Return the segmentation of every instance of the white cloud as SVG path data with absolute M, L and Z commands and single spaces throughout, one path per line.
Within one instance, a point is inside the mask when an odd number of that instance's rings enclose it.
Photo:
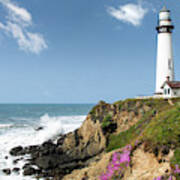
M 11 3 L 7 3 L 6 5 L 7 7 L 10 11 L 10 15 L 17 16 L 15 17 L 19 18 L 24 21 L 30 23 L 32 20 L 31 14 L 25 9 L 23 8 L 21 8 Z
M 0 28 L 4 30 L 8 33 L 12 34 L 13 38 L 16 39 L 18 44 L 20 48 L 21 49 L 28 52 L 29 51 L 37 54 L 44 49 L 48 47 L 47 46 L 42 35 L 36 33 L 32 33 L 28 32 L 24 33 L 22 29 L 18 24 L 12 23 L 8 21 L 6 26 L 0 23 Z
M 141 25 L 143 19 L 145 15 L 148 11 L 147 9 L 142 7 L 141 4 L 134 4 L 131 3 L 121 6 L 118 8 L 117 9 L 113 7 L 109 7 L 107 10 L 110 15 L 115 18 L 121 21 L 132 24 L 132 25 L 137 26 Z
M 32 26 L 32 17 L 30 13 L 24 8 L 22 8 L 14 4 L 9 0 L 0 0 L 0 3 L 7 9 L 8 13 L 8 15 L 4 24 L 0 22 L 0 29 L 4 31 L 7 34 L 13 37 L 17 42 L 20 49 L 25 51 L 27 52 L 31 52 L 37 54 L 41 52 L 42 50 L 47 48 L 48 47 L 42 35 L 38 33 L 33 33 L 29 31 L 28 32 L 28 27 Z

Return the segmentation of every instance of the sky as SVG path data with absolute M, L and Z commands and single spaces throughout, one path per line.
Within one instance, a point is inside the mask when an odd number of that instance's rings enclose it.
M 30 0 L 0 0 L 0 103 L 96 103 L 100 100 L 104 100 L 108 102 L 113 102 L 122 99 L 135 97 L 141 95 L 153 95 L 155 87 L 155 77 L 157 33 L 155 29 L 157 22 L 157 16 L 159 11 L 164 5 L 171 10 L 171 14 L 175 29 L 173 33 L 173 42 L 176 80 L 180 80 L 180 20 L 180 0 L 92 0 L 52 0 Z

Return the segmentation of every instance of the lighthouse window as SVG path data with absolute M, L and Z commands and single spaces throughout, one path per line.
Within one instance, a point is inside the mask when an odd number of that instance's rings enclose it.
M 166 96 L 166 89 L 164 89 L 164 93 Z
M 168 59 L 168 68 L 171 69 L 172 69 L 171 60 L 172 59 Z
M 164 28 L 160 28 L 159 31 L 162 32 L 167 32 L 167 28 L 163 27 Z
M 168 89 L 168 94 L 170 94 L 170 89 Z

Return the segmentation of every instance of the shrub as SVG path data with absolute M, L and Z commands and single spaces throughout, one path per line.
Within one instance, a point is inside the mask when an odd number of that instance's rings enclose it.
M 109 114 L 105 116 L 102 122 L 102 127 L 103 129 L 109 127 L 111 125 L 112 121 L 112 115 Z

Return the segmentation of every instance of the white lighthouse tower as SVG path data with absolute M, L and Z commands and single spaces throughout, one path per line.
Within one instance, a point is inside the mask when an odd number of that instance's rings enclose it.
M 156 77 L 156 88 L 155 93 L 158 94 L 162 94 L 163 92 L 162 86 L 167 79 L 168 77 L 168 81 L 174 81 L 174 66 L 173 57 L 172 38 L 172 31 L 174 28 L 174 26 L 172 24 L 170 15 L 170 11 L 165 8 L 165 7 L 160 11 L 159 16 L 159 20 L 158 25 L 156 28 L 158 33 L 157 44 L 157 58 Z

